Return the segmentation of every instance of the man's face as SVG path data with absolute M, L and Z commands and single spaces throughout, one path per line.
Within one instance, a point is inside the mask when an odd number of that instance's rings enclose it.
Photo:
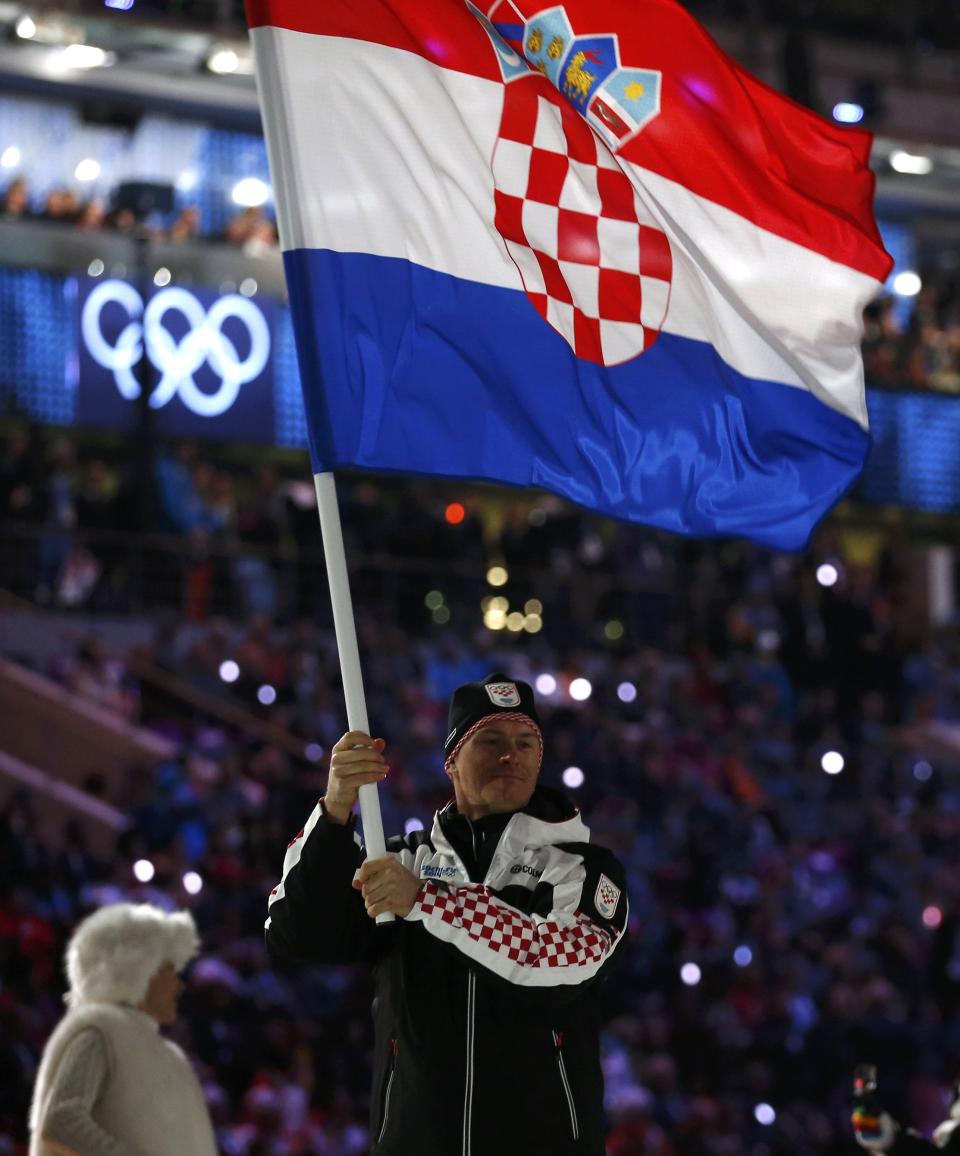
M 495 718 L 478 730 L 464 742 L 450 768 L 450 777 L 454 785 L 458 810 L 472 820 L 488 814 L 512 812 L 521 808 L 530 800 L 539 774 L 540 750 L 537 734 L 529 725 L 518 721 Z

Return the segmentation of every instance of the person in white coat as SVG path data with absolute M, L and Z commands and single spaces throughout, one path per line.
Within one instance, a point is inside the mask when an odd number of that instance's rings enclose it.
M 181 1048 L 160 1034 L 160 1026 L 174 1023 L 183 983 L 178 974 L 197 953 L 199 940 L 192 916 L 186 911 L 168 913 L 153 905 L 123 902 L 102 907 L 80 923 L 67 946 L 65 965 L 69 988 L 65 1000 L 69 1008 L 46 1044 L 35 1084 L 30 1120 L 32 1156 L 216 1156 L 216 1142 L 200 1084 Z

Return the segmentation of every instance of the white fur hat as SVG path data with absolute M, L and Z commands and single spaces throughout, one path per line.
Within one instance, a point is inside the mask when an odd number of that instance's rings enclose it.
M 92 1002 L 139 1005 L 145 997 L 151 978 L 164 963 L 171 963 L 179 972 L 199 950 L 199 938 L 190 912 L 180 911 L 170 914 L 151 904 L 121 902 L 104 906 L 79 923 L 67 947 L 65 967 L 70 989 L 65 998 L 70 1007 Z

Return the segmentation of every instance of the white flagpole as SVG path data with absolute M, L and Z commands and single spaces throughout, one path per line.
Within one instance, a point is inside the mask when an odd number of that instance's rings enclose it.
M 347 714 L 348 728 L 369 733 L 369 724 L 361 673 L 358 646 L 334 476 L 332 472 L 314 474 L 318 507 Z M 359 787 L 359 800 L 364 843 L 368 858 L 380 858 L 386 854 L 385 841 L 376 783 Z M 388 912 L 377 916 L 377 923 L 393 922 L 395 916 Z

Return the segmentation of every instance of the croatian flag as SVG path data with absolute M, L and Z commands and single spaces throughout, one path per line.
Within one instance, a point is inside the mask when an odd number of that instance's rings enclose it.
M 777 94 L 743 71 L 674 0 L 322 0 L 247 0 L 315 471 L 348 466 L 543 487 L 601 513 L 698 536 L 741 535 L 778 548 L 797 549 L 861 470 L 869 446 L 860 344 L 862 312 L 891 267 L 874 224 L 868 134 L 832 125 Z

